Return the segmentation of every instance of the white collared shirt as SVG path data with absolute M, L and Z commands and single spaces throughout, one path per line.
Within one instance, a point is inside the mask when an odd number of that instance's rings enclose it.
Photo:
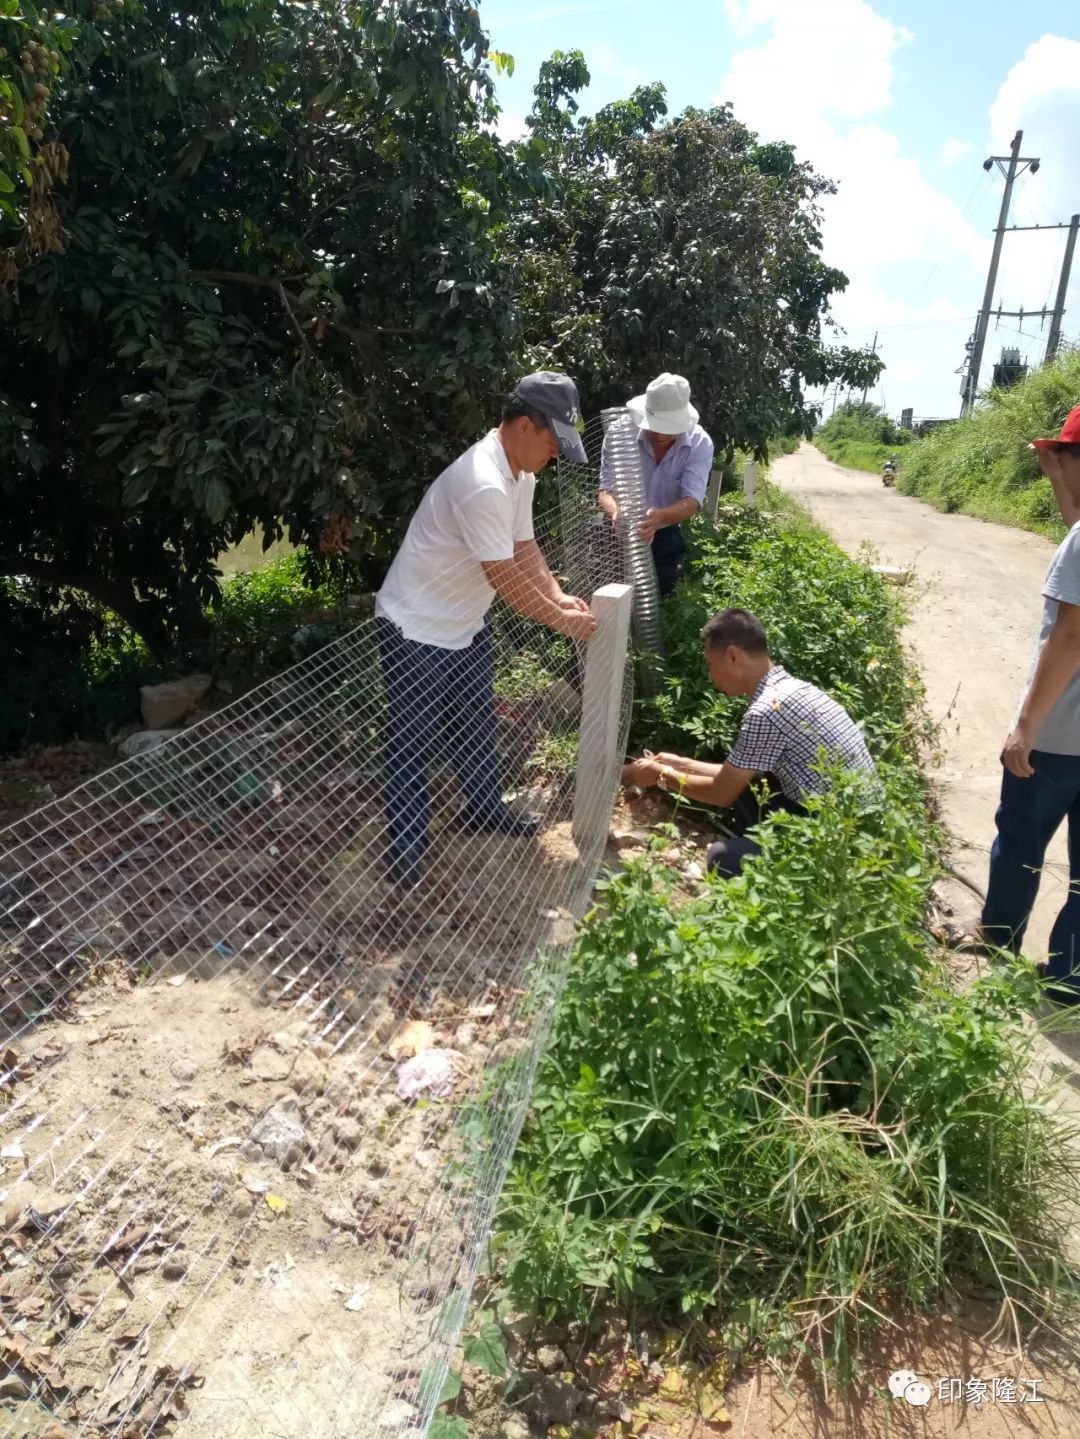
M 515 478 L 496 430 L 492 430 L 439 475 L 423 496 L 376 600 L 376 615 L 390 619 L 409 640 L 448 649 L 465 649 L 479 632 L 495 595 L 480 563 L 513 558 L 515 542 L 533 539 L 532 509 L 536 477 L 524 472 Z

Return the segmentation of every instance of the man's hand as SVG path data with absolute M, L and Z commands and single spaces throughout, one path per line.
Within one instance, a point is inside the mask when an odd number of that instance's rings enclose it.
M 582 610 L 575 608 L 560 608 L 559 619 L 551 624 L 553 629 L 574 640 L 586 641 L 592 638 L 597 628 L 597 621 L 586 605 Z
M 1004 767 L 1015 776 L 1021 778 L 1031 777 L 1036 772 L 1030 763 L 1029 755 L 1034 745 L 1034 737 L 1023 723 L 1017 725 L 1007 740 L 1001 757 Z
M 642 788 L 648 788 L 656 785 L 660 775 L 662 767 L 659 761 L 654 757 L 644 757 L 623 766 L 621 777 L 622 785 L 632 785 Z
M 1055 447 L 1047 447 L 1035 449 L 1037 461 L 1042 472 L 1051 482 L 1058 481 L 1064 481 L 1064 472 L 1061 451 Z
M 591 613 L 590 607 L 587 601 L 579 597 L 570 595 L 563 593 L 559 600 L 560 607 L 565 610 L 580 613 Z
M 645 516 L 639 525 L 638 533 L 641 539 L 648 543 L 652 542 L 658 529 L 663 527 L 658 517 L 659 511 L 654 508 L 650 508 L 645 511 Z

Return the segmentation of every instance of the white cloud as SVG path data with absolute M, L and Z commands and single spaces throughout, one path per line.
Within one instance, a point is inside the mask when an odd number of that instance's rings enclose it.
M 940 155 L 943 164 L 952 165 L 971 156 L 976 149 L 974 142 L 956 137 L 949 137 L 942 145 Z
M 799 155 L 838 183 L 838 193 L 823 200 L 824 257 L 846 273 L 851 284 L 834 302 L 834 317 L 849 331 L 850 343 L 869 343 L 875 327 L 881 330 L 880 350 L 888 365 L 883 392 L 893 410 L 912 403 L 919 413 L 949 413 L 954 404 L 953 349 L 958 364 L 970 323 L 944 282 L 950 269 L 976 273 L 989 248 L 973 231 L 955 201 L 927 181 L 916 158 L 904 154 L 899 140 L 887 127 L 897 63 L 912 35 L 859 0 L 729 0 L 729 11 L 747 45 L 736 53 L 716 99 L 732 101 L 737 116 L 768 139 L 797 139 Z M 979 299 L 971 294 L 972 314 Z
M 733 100 L 741 117 L 756 125 L 766 112 L 778 134 L 797 134 L 807 117 L 820 122 L 825 116 L 862 117 L 890 107 L 894 73 L 893 56 L 911 37 L 909 32 L 878 15 L 865 0 L 818 0 L 812 5 L 802 0 L 744 0 L 733 8 L 737 27 L 746 33 L 767 24 L 772 30 L 763 44 L 735 53 L 721 96 Z
M 1038 174 L 1024 173 L 1015 186 L 1010 224 L 1029 225 L 1065 222 L 1080 209 L 1076 158 L 1080 141 L 1080 41 L 1048 34 L 1034 42 L 1006 76 L 990 109 L 988 142 L 992 153 L 1006 155 L 1016 130 L 1024 130 L 1021 154 L 1041 159 Z M 1041 235 L 1023 232 L 1006 236 L 997 295 L 1006 309 L 1037 308 L 1054 299 L 1065 239 L 1063 231 Z M 1080 338 L 1080 273 L 1074 264 L 1073 280 L 1067 300 L 1065 334 Z M 1032 320 L 1022 327 L 1032 338 L 1027 347 L 1034 358 L 1041 354 L 1039 320 Z

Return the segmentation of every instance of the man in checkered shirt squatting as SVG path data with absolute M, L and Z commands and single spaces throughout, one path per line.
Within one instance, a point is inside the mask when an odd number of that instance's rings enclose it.
M 724 694 L 752 696 L 735 744 L 723 765 L 698 761 L 671 754 L 648 755 L 623 767 L 622 782 L 646 788 L 656 784 L 665 791 L 718 807 L 728 807 L 745 798 L 752 780 L 765 776 L 775 783 L 780 793 L 772 804 L 802 813 L 806 796 L 829 789 L 829 777 L 818 772 L 823 750 L 831 761 L 853 771 L 874 772 L 874 764 L 859 728 L 840 705 L 819 689 L 790 675 L 770 658 L 765 630 L 758 618 L 746 610 L 726 609 L 704 626 L 705 657 L 712 683 Z M 737 874 L 746 858 L 758 851 L 758 844 L 746 835 L 717 840 L 708 851 L 708 869 L 728 879 Z

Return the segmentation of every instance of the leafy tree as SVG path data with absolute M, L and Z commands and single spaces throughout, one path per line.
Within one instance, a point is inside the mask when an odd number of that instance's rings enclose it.
M 828 442 L 847 440 L 861 441 L 874 444 L 899 446 L 910 443 L 914 437 L 911 431 L 901 429 L 882 408 L 869 402 L 847 401 L 837 407 L 827 420 L 822 423 L 817 432 L 817 437 Z
M 34 0 L 0 0 L 0 224 L 9 228 L 11 243 L 4 243 L 4 231 L 0 229 L 0 284 L 13 281 L 21 267 L 43 253 L 56 252 L 62 248 L 59 218 L 51 195 L 55 185 L 67 179 L 67 152 L 48 134 L 50 98 L 79 24 L 71 6 L 51 7 Z M 111 13 L 104 0 L 93 0 L 93 8 L 101 17 Z M 89 15 L 92 0 L 81 0 L 83 10 Z M 112 0 L 121 9 L 125 0 Z
M 50 110 L 58 144 L 73 154 L 69 181 L 53 191 L 66 242 L 0 290 L 0 499 L 7 514 L 0 535 L 0 573 L 83 592 L 121 615 L 161 653 L 178 629 L 192 630 L 216 587 L 215 555 L 253 527 L 351 553 L 376 569 L 427 481 L 479 428 L 514 365 L 516 326 L 493 236 L 515 198 L 535 180 L 535 155 L 513 160 L 490 131 L 495 114 L 486 37 L 468 0 L 364 0 L 346 9 L 331 1 L 235 0 L 227 6 L 199 0 L 121 6 L 111 2 L 73 53 L 72 77 Z M 20 216 L 0 215 L 0 244 L 17 236 Z
M 557 192 L 527 205 L 514 223 L 511 242 L 532 361 L 562 366 L 579 380 L 585 410 L 623 401 L 663 369 L 676 369 L 689 378 L 704 421 L 720 447 L 763 450 L 771 436 L 810 431 L 815 414 L 805 391 L 837 377 L 860 385 L 876 377 L 882 363 L 864 352 L 826 346 L 823 335 L 831 295 L 846 287 L 846 277 L 820 259 L 819 200 L 834 188 L 783 144 L 764 145 L 724 107 L 687 113 L 667 124 L 663 86 L 644 86 L 592 117 L 576 118 L 575 94 L 590 78 L 581 52 L 557 53 L 542 67 L 529 122 L 533 135 L 547 146 Z

